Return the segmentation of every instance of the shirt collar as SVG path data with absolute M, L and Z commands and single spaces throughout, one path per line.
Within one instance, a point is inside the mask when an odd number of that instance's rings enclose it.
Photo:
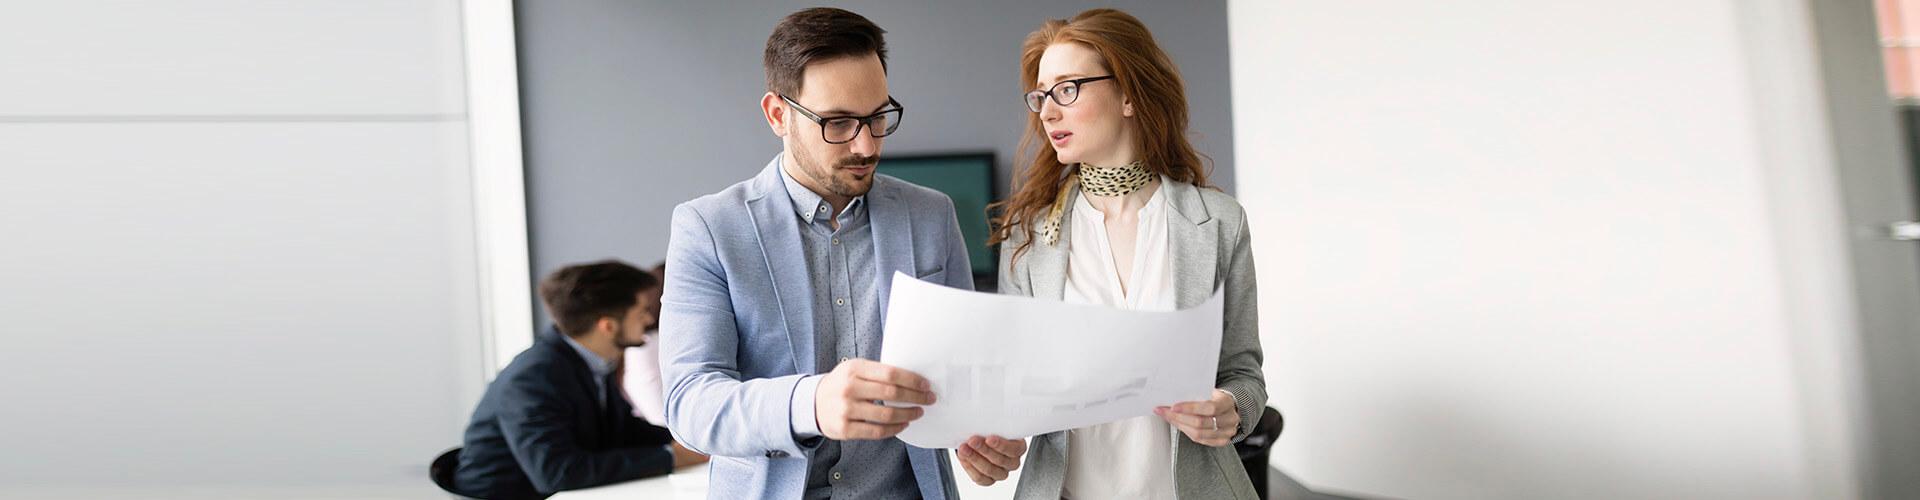
M 779 160 L 778 170 L 784 186 L 793 202 L 795 212 L 805 221 L 810 224 L 814 222 L 817 217 L 825 216 L 831 213 L 832 207 L 823 197 L 801 184 L 787 173 L 784 167 L 784 154 Z M 852 199 L 842 215 L 853 213 L 862 208 L 865 195 Z
M 602 358 L 597 354 L 562 333 L 560 338 L 574 349 L 586 363 L 591 371 L 596 377 L 605 378 L 613 372 L 614 368 L 613 362 Z

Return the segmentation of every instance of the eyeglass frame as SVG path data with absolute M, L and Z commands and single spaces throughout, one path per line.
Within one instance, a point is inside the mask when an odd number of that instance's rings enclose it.
M 828 143 L 837 145 L 849 143 L 858 138 L 862 129 L 866 129 L 876 138 L 883 138 L 891 135 L 897 130 L 904 116 L 904 106 L 892 96 L 888 96 L 888 108 L 866 116 L 838 116 L 830 118 L 824 118 L 803 106 L 793 99 L 783 94 L 775 94 L 802 115 L 820 126 L 822 140 Z M 836 142 L 827 138 L 825 121 L 841 119 L 851 119 L 857 122 L 853 134 L 845 140 Z M 898 117 L 890 127 L 883 133 L 878 129 L 871 127 L 871 121 L 889 113 L 897 113 Z
M 1044 106 L 1044 101 L 1036 101 L 1032 98 L 1036 96 L 1041 96 L 1063 107 L 1067 107 L 1078 100 L 1079 94 L 1075 92 L 1072 100 L 1062 103 L 1060 95 L 1056 93 L 1062 85 L 1072 84 L 1076 89 L 1085 84 L 1104 80 L 1117 79 L 1115 75 L 1100 76 L 1088 77 L 1061 81 L 1055 83 L 1046 90 L 1035 90 L 1022 94 L 1022 99 L 1031 112 L 1039 113 Z M 1035 102 L 1041 102 L 1036 106 Z

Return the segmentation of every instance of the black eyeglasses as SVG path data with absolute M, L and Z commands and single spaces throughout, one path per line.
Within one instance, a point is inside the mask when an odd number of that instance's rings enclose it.
M 1031 111 L 1036 113 L 1040 112 L 1044 104 L 1044 100 L 1051 97 L 1054 102 L 1061 106 L 1068 106 L 1077 101 L 1079 87 L 1084 84 L 1103 80 L 1115 79 L 1114 75 L 1107 75 L 1062 81 L 1055 84 L 1048 90 L 1034 90 L 1024 95 L 1028 107 Z
M 780 94 L 783 100 L 804 116 L 821 126 L 823 138 L 830 144 L 844 144 L 855 139 L 863 128 L 867 129 L 874 138 L 885 137 L 895 132 L 899 126 L 905 108 L 889 95 L 888 104 L 891 108 L 863 117 L 840 117 L 824 118 L 800 105 L 792 99 Z

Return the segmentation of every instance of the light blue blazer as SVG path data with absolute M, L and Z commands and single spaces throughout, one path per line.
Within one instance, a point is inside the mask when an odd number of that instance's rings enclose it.
M 801 377 L 832 369 L 815 365 L 813 293 L 796 214 L 781 181 L 778 156 L 756 177 L 674 208 L 660 329 L 661 358 L 668 425 L 680 444 L 711 455 L 709 495 L 713 498 L 799 498 L 803 494 L 813 448 L 795 440 L 790 422 L 794 392 Z M 942 193 L 879 174 L 866 199 L 876 249 L 878 308 L 884 314 L 895 270 L 960 289 L 973 290 L 969 259 L 950 198 Z M 907 446 L 921 494 L 929 500 L 958 498 L 946 451 Z

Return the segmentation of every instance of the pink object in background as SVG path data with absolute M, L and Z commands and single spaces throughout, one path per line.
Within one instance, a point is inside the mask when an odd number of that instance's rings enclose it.
M 1920 0 L 1876 0 L 1875 5 L 1889 95 L 1898 99 L 1920 99 L 1920 67 L 1915 66 L 1920 60 Z

